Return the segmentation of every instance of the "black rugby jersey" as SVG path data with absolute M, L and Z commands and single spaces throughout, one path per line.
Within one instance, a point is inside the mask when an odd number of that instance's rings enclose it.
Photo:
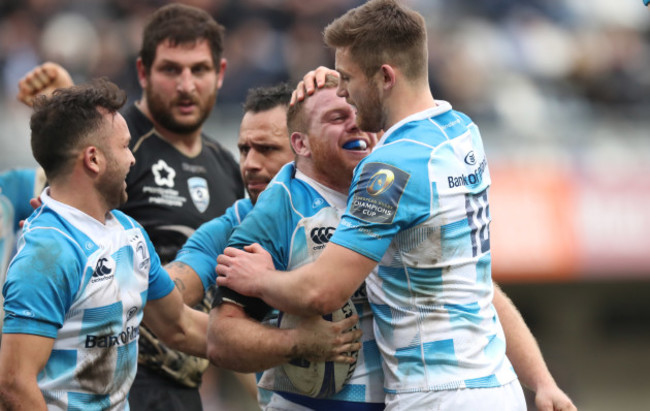
M 202 149 L 200 154 L 193 158 L 187 157 L 162 138 L 155 132 L 152 122 L 134 105 L 130 105 L 123 114 L 131 134 L 130 146 L 136 161 L 126 178 L 128 198 L 127 203 L 120 209 L 141 224 L 149 235 L 163 264 L 171 261 L 190 235 L 203 223 L 221 215 L 238 199 L 244 197 L 244 187 L 238 164 L 231 153 L 215 141 L 202 134 Z

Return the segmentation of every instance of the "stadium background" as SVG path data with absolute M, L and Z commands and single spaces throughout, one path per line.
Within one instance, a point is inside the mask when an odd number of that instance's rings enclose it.
M 455 108 L 472 116 L 482 130 L 493 180 L 491 199 L 494 276 L 518 306 L 537 337 L 553 375 L 581 410 L 650 410 L 646 371 L 650 365 L 650 206 L 650 11 L 638 0 L 482 0 L 412 0 L 406 2 L 426 16 L 429 31 L 431 84 L 435 98 L 449 100 Z M 0 7 L 0 169 L 35 165 L 29 150 L 29 111 L 15 100 L 17 80 L 36 64 L 49 60 L 64 64 L 77 82 L 105 75 L 127 90 L 131 99 L 139 97 L 134 65 L 143 23 L 151 11 L 166 1 L 94 0 L 2 0 Z M 308 70 L 320 65 L 332 66 L 332 54 L 322 45 L 321 30 L 330 21 L 361 0 L 194 0 L 185 2 L 209 10 L 227 29 L 226 57 L 229 65 L 215 111 L 205 129 L 234 152 L 245 89 L 284 80 L 295 82 Z M 227 372 L 212 371 L 203 386 L 209 409 L 252 409 Z

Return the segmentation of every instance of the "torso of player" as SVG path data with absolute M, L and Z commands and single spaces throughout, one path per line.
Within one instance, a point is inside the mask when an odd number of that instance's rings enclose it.
M 284 167 L 267 190 L 260 198 L 256 206 L 241 224 L 245 226 L 250 216 L 258 215 L 251 220 L 257 224 L 261 220 L 271 219 L 286 229 L 278 228 L 278 233 L 284 231 L 282 237 L 273 239 L 274 247 L 270 247 L 271 241 L 261 243 L 274 254 L 274 259 L 284 261 L 283 268 L 289 270 L 303 265 L 316 259 L 328 243 L 340 220 L 345 202 L 346 195 L 323 192 L 322 187 L 315 186 L 306 181 L 293 177 L 293 163 Z M 360 327 L 363 332 L 362 342 L 363 344 L 354 373 L 342 391 L 327 399 L 356 402 L 370 402 L 383 403 L 384 399 L 381 364 L 373 332 L 373 317 L 367 297 L 365 284 L 353 295 L 352 300 L 360 317 Z M 264 388 L 280 391 L 292 391 L 291 386 L 281 370 L 281 366 L 266 372 L 259 384 Z M 340 209 L 329 204 L 334 203 L 334 196 L 340 196 Z M 283 187 L 288 187 L 288 193 Z
M 48 403 L 64 409 L 81 401 L 106 409 L 118 409 L 123 407 L 136 372 L 138 348 L 139 328 L 148 294 L 158 298 L 173 289 L 171 280 L 158 276 L 150 278 L 153 265 L 157 273 L 162 272 L 144 231 L 125 215 L 114 210 L 104 225 L 81 212 L 53 201 L 44 193 L 42 197 L 45 205 L 29 219 L 19 252 L 11 267 L 21 276 L 8 279 L 8 287 L 13 287 L 12 295 L 17 296 L 6 302 L 18 320 L 30 325 L 34 334 L 54 338 L 53 350 L 43 371 L 39 374 L 38 383 Z M 32 293 L 33 281 L 38 281 L 40 292 Z M 14 299 L 24 295 L 17 307 Z
M 124 113 L 132 135 L 132 150 L 137 162 L 127 176 L 128 202 L 120 209 L 142 224 L 149 234 L 163 262 L 171 260 L 193 231 L 203 223 L 223 214 L 227 208 L 244 195 L 243 184 L 238 166 L 233 156 L 220 145 L 206 136 L 202 136 L 202 149 L 199 155 L 190 159 L 158 135 L 153 129 L 150 122 L 133 105 Z
M 446 105 L 418 115 L 386 133 L 384 143 L 358 165 L 351 193 L 350 216 L 345 216 L 333 241 L 379 261 L 379 269 L 366 280 L 369 299 L 375 312 L 376 337 L 385 362 L 387 392 L 423 391 L 483 386 L 496 386 L 516 378 L 505 355 L 505 338 L 492 303 L 491 257 L 489 239 L 490 213 L 487 199 L 490 177 L 478 128 L 465 116 Z
M 54 350 L 77 350 L 76 378 L 72 383 L 78 383 L 83 391 L 108 394 L 122 390 L 126 394 L 135 376 L 138 349 L 139 325 L 142 319 L 150 265 L 150 254 L 143 235 L 139 228 L 133 228 L 108 235 L 95 245 L 99 248 L 89 257 L 84 270 L 84 277 L 79 296 L 70 307 L 66 319 L 55 340 Z M 41 389 L 48 390 L 47 382 L 42 382 Z

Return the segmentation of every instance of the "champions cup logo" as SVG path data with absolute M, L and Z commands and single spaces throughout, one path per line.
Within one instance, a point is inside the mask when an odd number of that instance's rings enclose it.
M 373 196 L 377 196 L 388 190 L 393 183 L 395 179 L 394 173 L 390 170 L 386 169 L 381 169 L 374 174 L 370 179 L 366 190 L 369 194 Z

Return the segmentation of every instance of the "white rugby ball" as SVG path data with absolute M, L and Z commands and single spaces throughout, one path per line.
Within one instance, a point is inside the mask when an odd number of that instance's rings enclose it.
M 352 364 L 332 362 L 311 362 L 305 359 L 296 359 L 283 365 L 283 369 L 294 387 L 304 395 L 315 398 L 323 398 L 328 397 L 340 391 L 345 383 L 349 380 L 355 370 L 358 356 L 358 350 L 350 353 L 355 358 Z M 328 315 L 322 317 L 329 321 L 338 321 L 356 314 L 355 306 L 349 299 L 343 307 Z M 302 317 L 280 312 L 278 319 L 278 328 L 295 328 Z M 355 330 L 360 328 L 358 321 L 351 329 Z

